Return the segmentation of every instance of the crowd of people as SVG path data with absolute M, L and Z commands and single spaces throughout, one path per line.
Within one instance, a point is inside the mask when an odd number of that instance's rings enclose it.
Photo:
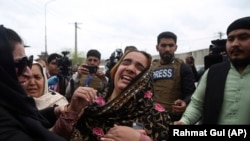
M 170 31 L 161 32 L 157 37 L 156 49 L 159 53 L 160 59 L 152 60 L 152 56 L 148 53 L 140 50 L 134 46 L 127 46 L 124 52 L 114 53 L 116 61 L 110 66 L 106 73 L 99 69 L 101 54 L 97 49 L 88 50 L 86 61 L 81 64 L 67 82 L 65 88 L 65 93 L 61 93 L 60 79 L 57 74 L 61 71 L 56 61 L 63 56 L 56 53 L 50 54 L 47 60 L 39 59 L 33 62 L 33 56 L 26 56 L 22 38 L 14 30 L 3 25 L 0 26 L 0 112 L 0 140 L 9 141 L 23 140 L 28 141 L 64 141 L 68 140 L 75 141 L 168 141 L 170 126 L 203 124 L 218 125 L 250 125 L 250 116 L 249 109 L 250 97 L 248 93 L 250 80 L 250 17 L 242 17 L 229 24 L 226 33 L 225 47 L 227 58 L 223 61 L 209 66 L 200 77 L 196 70 L 193 56 L 188 56 L 183 60 L 174 56 L 178 47 L 176 34 Z

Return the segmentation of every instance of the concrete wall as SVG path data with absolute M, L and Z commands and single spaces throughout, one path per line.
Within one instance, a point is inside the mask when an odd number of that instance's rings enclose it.
M 198 66 L 203 66 L 204 64 L 204 56 L 208 55 L 209 51 L 209 49 L 200 49 L 202 50 L 198 50 L 190 52 L 183 53 L 179 54 L 175 54 L 176 57 L 181 59 L 185 60 L 185 57 L 191 55 L 194 57 L 195 61 L 195 65 Z M 159 55 L 155 55 L 154 54 L 153 59 L 158 59 L 160 58 Z

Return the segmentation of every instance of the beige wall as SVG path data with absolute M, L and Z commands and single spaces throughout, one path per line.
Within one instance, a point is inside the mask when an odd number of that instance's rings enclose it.
M 202 50 L 198 50 L 190 52 L 183 53 L 179 54 L 175 54 L 175 56 L 184 60 L 186 56 L 191 55 L 194 57 L 195 61 L 195 65 L 197 66 L 204 65 L 204 56 L 208 55 L 209 51 L 208 49 L 200 49 Z M 155 55 L 154 54 L 153 59 L 158 59 L 160 58 L 159 55 Z

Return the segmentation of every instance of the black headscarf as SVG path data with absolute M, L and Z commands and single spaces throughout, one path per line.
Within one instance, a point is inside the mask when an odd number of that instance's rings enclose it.
M 50 141 L 54 140 L 58 141 L 65 140 L 46 129 L 51 126 L 49 122 L 41 115 L 37 109 L 34 101 L 32 97 L 28 97 L 25 92 L 21 85 L 19 84 L 15 69 L 13 57 L 12 53 L 12 49 L 7 37 L 6 28 L 3 27 L 3 25 L 0 25 L 0 91 L 1 89 L 0 96 L 0 107 L 7 110 L 10 114 L 15 115 L 15 117 L 22 125 L 26 129 L 21 129 L 32 137 L 37 141 Z

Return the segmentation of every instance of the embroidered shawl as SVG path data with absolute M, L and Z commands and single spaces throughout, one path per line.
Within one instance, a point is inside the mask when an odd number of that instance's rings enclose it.
M 150 68 L 138 75 L 135 80 L 130 83 L 121 94 L 111 101 L 105 104 L 104 100 L 108 94 L 108 90 L 100 94 L 99 95 L 99 102 L 92 105 L 85 109 L 84 113 L 81 117 L 76 124 L 75 128 L 71 137 L 71 141 L 92 141 L 99 140 L 108 130 L 114 126 L 114 124 L 131 127 L 134 122 L 141 123 L 144 125 L 144 129 L 151 138 L 156 141 L 166 141 L 168 138 L 169 125 L 171 123 L 169 115 L 165 110 L 160 104 L 154 102 L 152 98 L 153 94 L 151 79 L 151 70 Z

